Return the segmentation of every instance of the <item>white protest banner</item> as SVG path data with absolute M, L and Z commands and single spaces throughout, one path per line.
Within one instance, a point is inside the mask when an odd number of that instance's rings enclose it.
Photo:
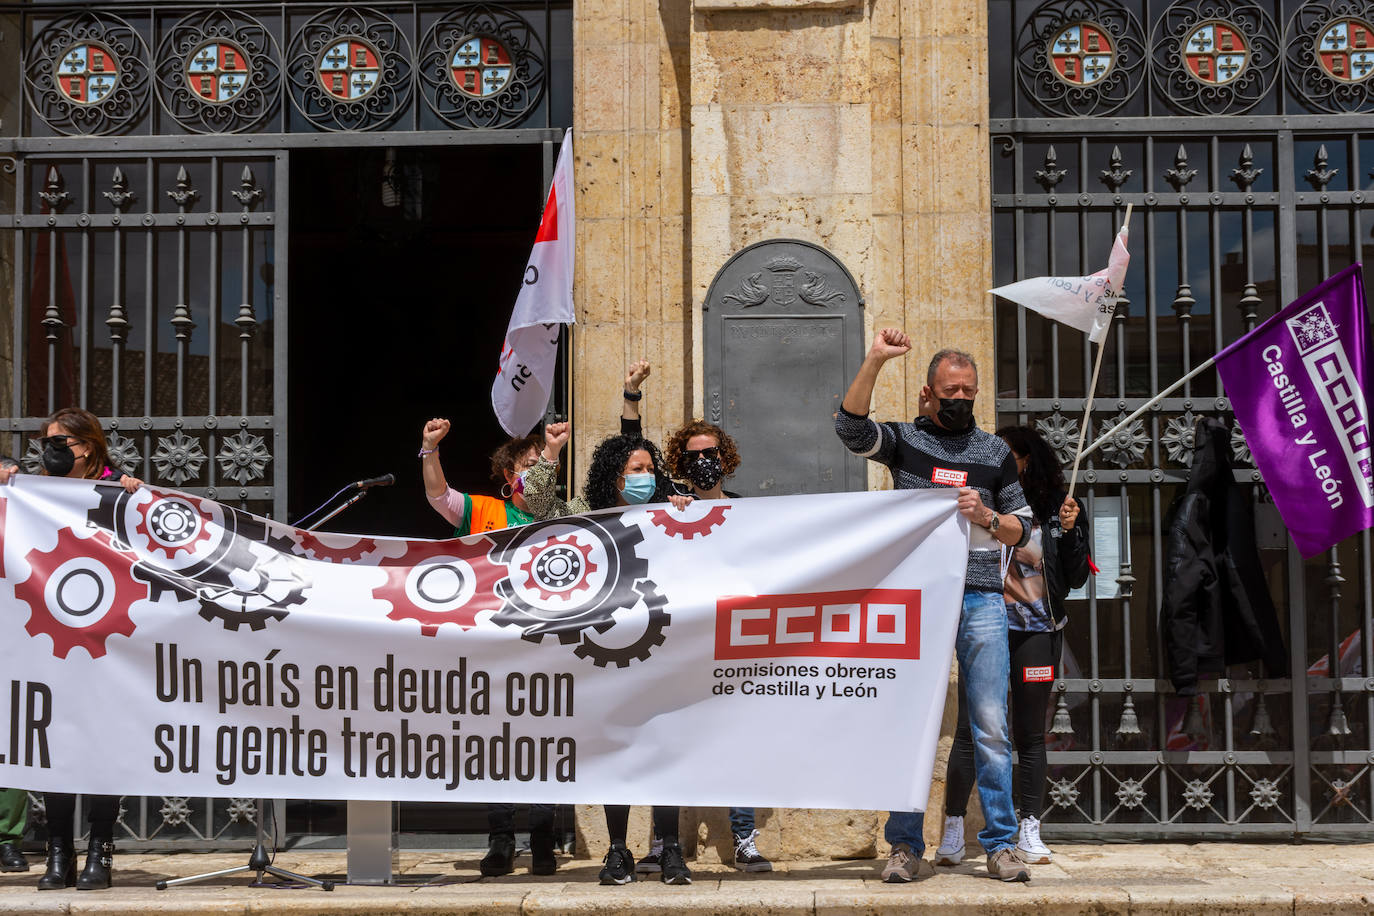
M 20 475 L 0 492 L 0 665 L 0 782 L 37 790 L 115 794 L 475 801 L 592 802 L 921 809 L 926 802 L 962 593 L 968 530 L 951 490 L 834 494 L 695 503 L 683 513 L 660 505 L 592 513 L 443 542 L 307 533 L 187 494 Z

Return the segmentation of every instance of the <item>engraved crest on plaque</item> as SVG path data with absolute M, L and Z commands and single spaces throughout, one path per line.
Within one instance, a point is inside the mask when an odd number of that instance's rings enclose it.
M 847 299 L 846 293 L 833 288 L 824 274 L 819 271 L 805 269 L 801 261 L 791 256 L 779 256 L 771 259 L 764 265 L 765 269 L 751 273 L 742 280 L 733 291 L 723 296 L 721 301 L 746 308 L 769 302 L 778 306 L 789 306 L 799 299 L 812 306 L 825 307 L 837 302 L 842 303 Z

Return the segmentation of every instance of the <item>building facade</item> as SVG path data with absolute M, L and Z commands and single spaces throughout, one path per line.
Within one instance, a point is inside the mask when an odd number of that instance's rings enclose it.
M 834 455 L 830 416 L 876 327 L 904 327 L 915 352 L 879 378 L 876 415 L 914 416 L 929 354 L 943 345 L 971 351 L 983 369 L 980 423 L 1036 422 L 1067 458 L 1080 424 L 1092 357 L 1082 336 L 991 298 L 986 289 L 1027 275 L 1090 273 L 1104 264 L 1112 232 L 1132 205 L 1132 267 L 1108 349 L 1091 428 L 1100 430 L 1325 275 L 1360 257 L 1374 128 L 1374 4 L 905 0 L 544 0 L 498 4 L 33 3 L 2 6 L 0 285 L 9 449 L 22 456 L 41 416 L 68 402 L 106 417 L 118 455 L 145 478 L 293 519 L 348 480 L 398 468 L 396 499 L 352 509 L 339 530 L 440 536 L 406 470 L 423 419 L 444 414 L 471 433 L 472 456 L 445 456 L 455 486 L 484 489 L 483 454 L 500 441 L 485 394 L 563 129 L 574 129 L 578 227 L 577 324 L 568 336 L 553 408 L 574 420 L 573 478 L 599 438 L 617 430 L 624 367 L 642 357 L 654 365 L 643 402 L 647 435 L 659 441 L 685 418 L 708 416 L 741 439 L 747 495 L 890 486 L 883 473 Z M 1191 705 L 1172 696 L 1157 637 L 1166 508 L 1188 478 L 1195 418 L 1230 413 L 1214 375 L 1205 375 L 1106 446 L 1082 476 L 1104 572 L 1071 608 L 1070 665 L 1057 685 L 1046 837 L 1369 836 L 1374 829 L 1374 696 L 1369 535 L 1305 563 L 1288 541 L 1237 433 L 1237 473 L 1254 493 L 1263 551 L 1297 679 L 1240 667 Z M 882 850 L 878 812 L 761 811 L 765 853 L 867 856 Z M 211 839 L 243 821 L 234 801 L 144 799 L 125 821 L 139 838 Z M 721 812 L 686 811 L 704 856 L 726 852 Z M 596 850 L 599 816 L 582 810 L 578 822 Z

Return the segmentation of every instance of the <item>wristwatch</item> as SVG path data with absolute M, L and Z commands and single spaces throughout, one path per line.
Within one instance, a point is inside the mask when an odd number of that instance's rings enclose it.
M 996 533 L 1000 526 L 1000 516 L 994 511 L 987 527 L 990 533 Z

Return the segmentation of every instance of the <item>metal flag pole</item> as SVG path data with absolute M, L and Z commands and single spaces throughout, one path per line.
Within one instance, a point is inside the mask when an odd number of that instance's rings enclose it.
M 1077 476 L 1081 460 L 1084 455 L 1083 446 L 1087 429 L 1091 421 L 1091 411 L 1098 379 L 1106 347 L 1106 341 L 1112 324 L 1109 320 L 1108 331 L 1098 345 L 1098 350 L 1084 408 L 1083 418 L 1080 427 L 1075 456 L 1070 479 L 1068 498 L 1073 498 Z M 1128 204 L 1123 221 L 1122 228 L 1128 227 L 1134 204 Z M 1121 290 L 1116 290 L 1116 297 L 1113 301 L 1113 311 L 1115 308 L 1116 300 L 1120 298 Z

